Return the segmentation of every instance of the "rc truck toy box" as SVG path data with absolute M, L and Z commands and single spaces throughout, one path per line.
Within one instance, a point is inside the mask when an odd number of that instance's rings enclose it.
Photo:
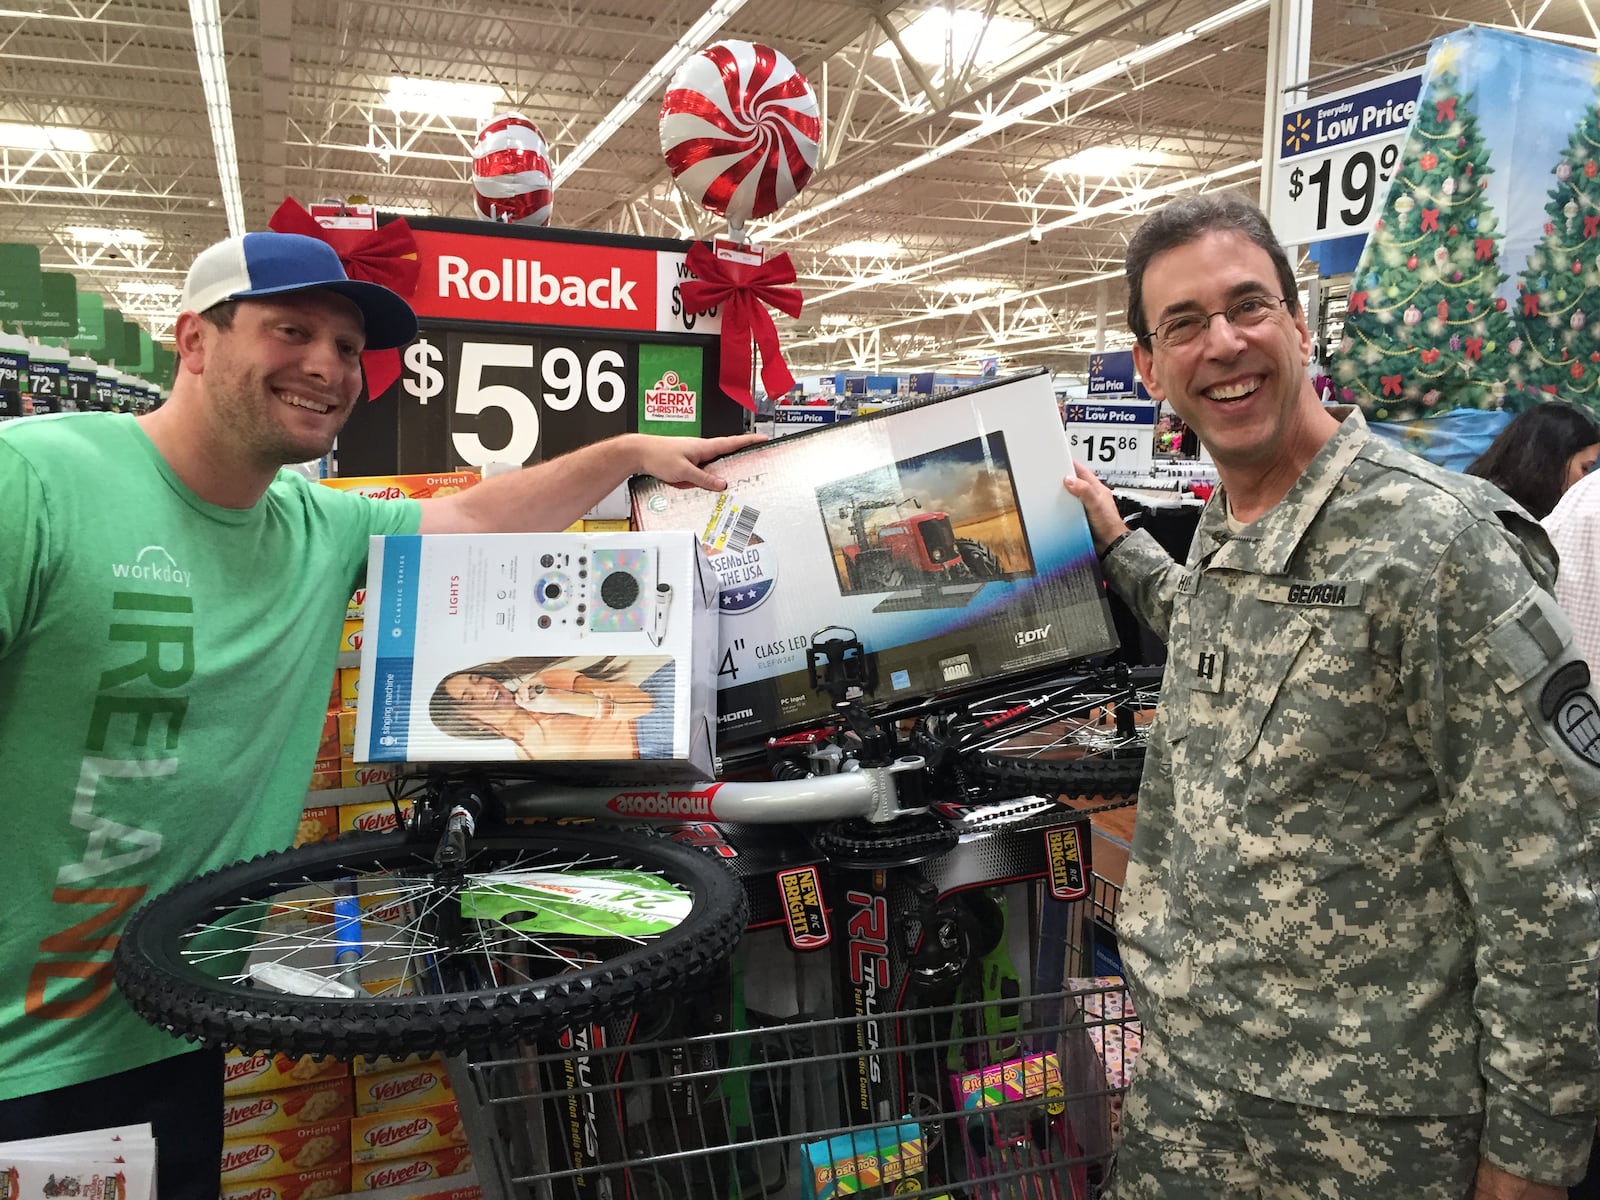
M 725 493 L 673 489 L 652 478 L 634 480 L 634 524 L 646 531 L 691 530 L 706 548 L 720 581 L 719 742 L 726 747 L 809 722 L 829 712 L 830 700 L 812 686 L 806 652 L 817 632 L 833 626 L 852 630 L 876 665 L 877 685 L 868 706 L 880 707 L 1109 651 L 1117 644 L 1083 508 L 1061 486 L 1072 460 L 1049 378 L 1040 372 L 983 385 L 939 400 L 895 409 L 765 443 L 720 460 L 714 469 L 729 482 Z
M 546 762 L 563 764 L 562 770 L 625 780 L 710 779 L 713 770 L 717 593 L 715 577 L 693 537 L 683 533 L 398 535 L 371 539 L 355 757 L 366 762 Z

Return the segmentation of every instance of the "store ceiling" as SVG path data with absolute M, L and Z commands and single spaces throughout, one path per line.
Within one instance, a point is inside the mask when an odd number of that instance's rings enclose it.
M 221 0 L 220 22 L 245 223 L 261 229 L 280 200 L 366 195 L 383 208 L 469 217 L 472 117 L 392 112 L 383 102 L 393 75 L 493 85 L 503 94 L 494 111 L 520 110 L 542 127 L 560 164 L 709 10 L 732 12 L 711 37 L 766 42 L 790 56 L 816 89 L 824 114 L 823 167 L 797 199 L 751 231 L 795 259 L 807 301 L 803 317 L 779 325 L 794 371 L 972 369 L 983 357 L 1080 373 L 1101 323 L 1116 346 L 1125 292 L 1116 276 L 1127 237 L 1143 213 L 1184 188 L 1259 188 L 1270 0 L 958 0 L 972 22 L 952 38 L 950 61 L 911 42 L 925 11 L 959 6 L 923 0 L 374 0 Z M 49 148 L 0 148 L 0 241 L 39 243 L 46 269 L 66 270 L 166 337 L 186 262 L 228 230 L 188 0 L 27 0 L 0 11 L 0 126 L 40 126 L 59 131 Z M 1310 75 L 1326 92 L 1422 61 L 1411 49 L 1470 22 L 1536 32 L 1592 46 L 1600 35 L 1589 0 L 1320 1 L 1313 24 Z M 709 236 L 724 224 L 678 199 L 659 151 L 659 87 L 556 190 L 554 225 L 670 236 Z M 1107 177 L 1051 173 L 1046 165 L 1107 145 L 1135 153 Z M 836 254 L 836 247 L 884 242 L 883 253 Z M 107 245 L 93 230 L 134 231 Z

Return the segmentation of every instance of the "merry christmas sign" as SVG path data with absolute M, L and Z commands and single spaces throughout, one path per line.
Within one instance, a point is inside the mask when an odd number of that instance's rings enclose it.
M 1346 323 L 1330 365 L 1338 399 L 1358 404 L 1374 422 L 1409 423 L 1450 413 L 1520 410 L 1545 399 L 1562 399 L 1600 411 L 1600 56 L 1525 38 L 1476 28 L 1436 41 L 1430 53 L 1418 107 L 1378 223 L 1369 236 L 1352 282 Z

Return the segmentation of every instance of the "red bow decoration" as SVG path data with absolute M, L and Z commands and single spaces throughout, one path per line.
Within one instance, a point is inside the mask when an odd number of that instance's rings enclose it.
M 421 270 L 414 235 L 403 217 L 371 231 L 325 229 L 295 199 L 287 198 L 267 223 L 273 231 L 315 237 L 334 247 L 349 278 L 379 284 L 408 299 L 415 291 Z M 362 357 L 370 401 L 385 392 L 402 374 L 399 349 L 366 351 Z
M 1348 299 L 1347 306 L 1350 312 L 1357 314 L 1365 314 L 1368 294 L 1365 290 L 1351 293 Z
M 1538 316 L 1539 314 L 1537 294 L 1532 293 L 1525 293 L 1523 296 L 1523 316 Z
M 1583 227 L 1584 231 L 1583 236 L 1587 239 L 1595 237 L 1597 233 L 1600 233 L 1600 215 L 1585 215 L 1583 219 Z
M 1468 337 L 1465 341 L 1466 355 L 1468 360 L 1475 361 L 1481 360 L 1484 338 Z
M 1436 208 L 1423 208 L 1421 216 L 1421 232 L 1438 232 L 1438 226 L 1440 210 Z
M 1420 355 L 1421 361 L 1426 365 L 1431 365 L 1439 359 L 1441 352 L 1437 347 L 1421 350 Z
M 781 253 L 757 266 L 720 259 L 706 243 L 694 242 L 687 253 L 687 265 L 697 278 L 682 282 L 681 291 L 686 311 L 697 314 L 721 306 L 723 341 L 720 381 L 723 392 L 752 412 L 756 408 L 749 384 L 754 349 L 759 349 L 762 360 L 761 378 L 768 396 L 775 401 L 793 389 L 795 381 L 782 356 L 775 324 L 766 307 L 771 306 L 791 317 L 799 317 L 804 302 L 799 288 L 784 286 L 798 279 L 788 253 Z
M 1402 392 L 1402 375 L 1380 375 L 1383 396 L 1400 396 Z
M 1436 101 L 1436 122 L 1441 123 L 1455 120 L 1456 115 L 1455 111 L 1456 97 L 1451 97 Z
M 1485 262 L 1492 261 L 1494 249 L 1493 239 L 1488 238 L 1475 238 L 1475 260 Z

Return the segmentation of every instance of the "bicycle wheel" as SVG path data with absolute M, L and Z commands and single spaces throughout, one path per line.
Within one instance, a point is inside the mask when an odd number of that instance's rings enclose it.
M 667 840 L 609 830 L 501 831 L 473 841 L 462 873 L 446 876 L 433 865 L 433 847 L 398 834 L 365 835 L 268 855 L 211 872 L 154 900 L 133 916 L 115 952 L 116 981 L 134 1009 L 160 1028 L 212 1045 L 347 1057 L 432 1051 L 449 1053 L 514 1036 L 535 1036 L 633 1010 L 648 1000 L 701 981 L 729 957 L 745 925 L 745 897 L 732 875 L 713 858 Z
M 1048 682 L 1021 692 L 1005 693 L 968 704 L 952 726 L 966 768 L 976 776 L 1010 784 L 1074 795 L 1122 796 L 1135 794 L 1142 774 L 1149 727 L 1155 713 L 1161 673 L 1159 668 L 1138 668 L 1124 674 L 1108 671 Z

